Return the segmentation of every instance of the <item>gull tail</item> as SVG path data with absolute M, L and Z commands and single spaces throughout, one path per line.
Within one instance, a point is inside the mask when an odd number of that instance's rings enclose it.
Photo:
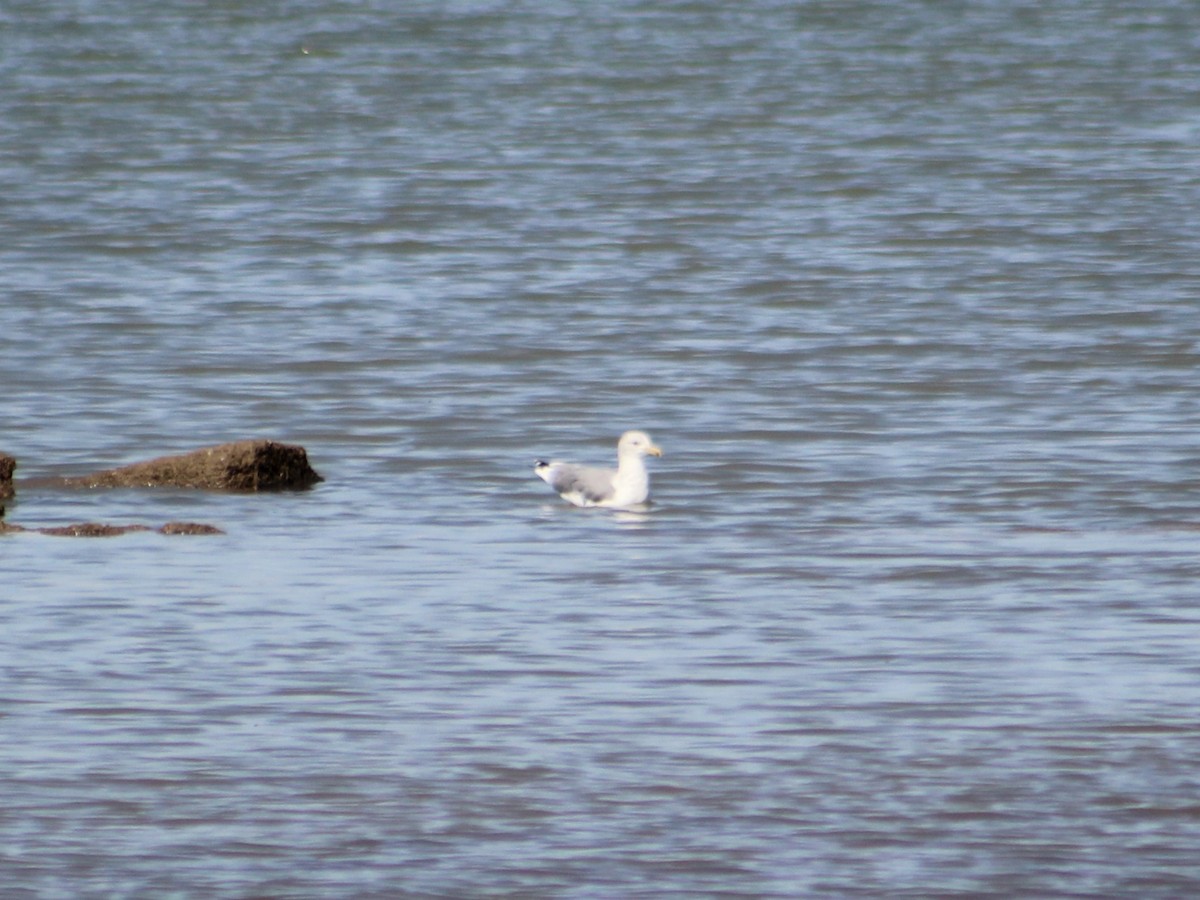
M 550 485 L 553 474 L 554 468 L 553 463 L 540 459 L 536 459 L 533 468 L 534 473 L 541 479 Z

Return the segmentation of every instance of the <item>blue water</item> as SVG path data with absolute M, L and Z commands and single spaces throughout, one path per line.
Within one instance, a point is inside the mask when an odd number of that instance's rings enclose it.
M 74 538 L 0 535 L 0 877 L 5 897 L 1189 896 L 1200 889 L 1200 760 L 1198 392 L 1200 52 L 1191 4 L 1170 2 L 1025 4 L 741 3 L 341 4 L 316 0 L 262 4 L 10 4 L 0 11 L 0 448 L 20 461 L 5 521 L 21 524 L 211 522 L 225 536 Z M 166 491 L 71 491 L 41 481 L 251 436 L 300 443 L 326 480 L 308 493 L 249 496 Z M 538 456 L 607 464 L 627 427 L 646 428 L 666 454 L 651 462 L 654 506 L 640 513 L 573 509 L 531 473 Z

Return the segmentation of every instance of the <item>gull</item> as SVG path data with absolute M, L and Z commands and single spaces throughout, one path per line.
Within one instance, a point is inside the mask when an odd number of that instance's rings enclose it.
M 578 507 L 605 507 L 618 508 L 636 506 L 645 502 L 649 494 L 649 477 L 643 457 L 650 455 L 661 458 L 662 452 L 645 432 L 629 430 L 620 437 L 617 447 L 618 467 L 614 469 L 591 467 L 555 460 L 550 461 L 536 460 L 533 471 L 563 498 Z

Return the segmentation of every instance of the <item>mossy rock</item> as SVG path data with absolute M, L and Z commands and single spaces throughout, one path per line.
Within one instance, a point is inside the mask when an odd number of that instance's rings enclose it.
M 97 488 L 166 486 L 170 487 L 247 492 L 307 489 L 324 479 L 309 465 L 304 447 L 268 441 L 247 440 L 204 448 L 184 454 L 167 456 L 87 475 L 63 478 L 61 483 L 70 487 Z

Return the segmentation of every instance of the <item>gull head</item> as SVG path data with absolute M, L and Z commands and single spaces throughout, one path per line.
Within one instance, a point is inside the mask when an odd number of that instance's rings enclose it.
M 648 435 L 641 431 L 628 431 L 621 436 L 618 443 L 618 457 L 624 457 L 628 456 L 639 457 L 650 455 L 657 457 L 662 457 L 662 450 L 653 443 Z

